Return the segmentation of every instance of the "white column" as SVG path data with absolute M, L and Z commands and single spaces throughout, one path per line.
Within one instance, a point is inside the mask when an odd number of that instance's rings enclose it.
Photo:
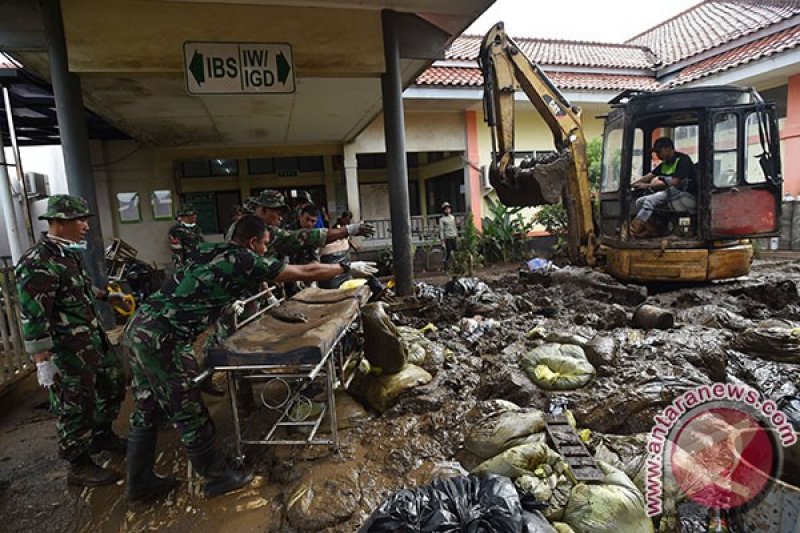
M 21 242 L 22 236 L 18 223 L 11 185 L 6 165 L 5 150 L 2 143 L 2 138 L 0 138 L 0 208 L 2 208 L 12 261 L 15 265 L 23 253 Z
M 357 161 L 356 155 L 353 144 L 346 144 L 344 147 L 344 164 L 347 195 L 348 210 L 353 213 L 353 221 L 361 221 L 360 204 L 360 195 L 358 182 Z

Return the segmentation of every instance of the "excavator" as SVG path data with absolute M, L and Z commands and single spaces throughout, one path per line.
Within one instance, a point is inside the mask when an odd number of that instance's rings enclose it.
M 605 118 L 599 191 L 593 192 L 589 177 L 586 140 L 580 108 L 570 103 L 538 65 L 531 61 L 498 23 L 487 33 L 481 44 L 479 63 L 483 73 L 485 118 L 491 130 L 492 158 L 488 176 L 500 202 L 509 207 L 534 206 L 562 203 L 566 211 L 568 255 L 574 264 L 602 267 L 618 279 L 636 282 L 701 282 L 739 277 L 748 274 L 754 253 L 750 239 L 778 236 L 782 187 L 778 130 L 774 103 L 765 103 L 756 90 L 733 86 L 715 86 L 645 92 L 625 91 L 610 102 L 611 110 Z M 666 206 L 656 209 L 653 218 L 654 235 L 638 239 L 631 229 L 637 199 L 650 192 L 631 185 L 653 169 L 652 146 L 656 138 L 669 137 L 680 152 L 689 155 L 695 167 L 696 210 L 679 212 Z M 555 148 L 554 155 L 538 159 L 524 158 L 517 165 L 514 147 L 515 91 L 521 89 L 552 132 Z

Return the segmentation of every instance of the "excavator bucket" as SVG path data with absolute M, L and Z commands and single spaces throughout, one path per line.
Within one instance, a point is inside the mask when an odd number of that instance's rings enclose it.
M 502 173 L 493 168 L 490 174 L 490 181 L 496 192 L 500 201 L 505 205 L 510 207 L 525 206 L 535 206 L 558 203 L 562 198 L 564 189 L 569 179 L 574 179 L 575 167 L 569 152 L 566 151 L 556 156 L 549 156 L 536 160 L 525 160 L 518 166 L 507 166 L 507 173 Z

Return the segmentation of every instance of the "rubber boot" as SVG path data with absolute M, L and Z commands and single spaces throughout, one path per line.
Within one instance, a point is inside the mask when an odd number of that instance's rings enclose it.
M 93 461 L 88 452 L 85 452 L 70 462 L 67 478 L 68 485 L 85 486 L 101 486 L 113 484 L 119 480 L 120 476 L 115 472 L 101 467 Z
M 635 217 L 631 222 L 630 227 L 631 234 L 636 238 L 641 238 L 645 235 L 646 229 L 645 222 Z
M 222 455 L 214 446 L 213 440 L 207 442 L 194 447 L 187 447 L 187 452 L 193 466 L 204 478 L 204 496 L 209 498 L 237 490 L 249 484 L 253 477 L 252 473 L 229 468 Z
M 121 455 L 125 455 L 127 451 L 127 440 L 116 435 L 113 431 L 110 424 L 102 426 L 96 427 L 93 433 L 93 437 L 90 448 L 90 453 L 98 453 L 102 451 L 107 451 Z
M 150 500 L 170 491 L 178 483 L 174 477 L 159 477 L 153 471 L 156 453 L 157 427 L 144 429 L 134 427 L 129 431 L 127 454 L 127 480 L 126 495 L 129 502 L 134 502 Z

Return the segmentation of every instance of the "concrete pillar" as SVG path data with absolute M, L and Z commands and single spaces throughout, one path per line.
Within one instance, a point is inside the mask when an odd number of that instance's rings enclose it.
M 483 205 L 482 188 L 482 176 L 477 166 L 480 159 L 478 144 L 478 135 L 477 131 L 478 123 L 477 113 L 474 111 L 465 111 L 465 121 L 466 143 L 467 148 L 466 155 L 467 163 L 465 169 L 465 183 L 467 211 L 472 213 L 473 221 L 479 231 L 482 227 L 482 209 Z
M 780 137 L 785 145 L 785 160 L 783 161 L 784 193 L 794 196 L 800 195 L 800 73 L 788 78 L 787 105 L 787 115 L 785 123 L 780 133 Z
M 392 238 L 393 261 L 397 295 L 402 296 L 413 296 L 413 274 L 408 176 L 405 145 L 404 111 L 403 106 L 400 56 L 398 31 L 395 23 L 396 13 L 390 10 L 382 10 L 382 19 L 386 71 L 382 77 L 382 94 L 384 117 L 384 131 L 385 135 Z
M 418 175 L 418 193 L 420 205 L 420 214 L 424 217 L 428 216 L 426 177 L 422 171 L 428 162 L 428 156 L 427 152 L 420 152 L 418 155 L 418 166 L 419 170 Z
M 360 204 L 360 194 L 359 190 L 356 151 L 351 143 L 344 145 L 343 161 L 345 174 L 345 179 L 347 199 L 347 210 L 353 214 L 353 221 L 361 221 Z
M 2 140 L 2 136 L 0 136 L 0 209 L 2 209 L 5 226 L 9 243 L 9 247 L 13 263 L 16 264 L 24 251 L 21 242 L 22 236 L 18 222 L 8 170 L 8 166 L 6 165 L 5 150 Z
M 91 212 L 98 213 L 98 208 L 88 138 L 88 131 L 79 78 L 69 71 L 67 52 L 59 0 L 39 0 L 42 16 L 59 128 L 64 158 L 69 193 L 86 198 Z M 99 223 L 94 219 L 87 237 L 88 248 L 84 255 L 85 265 L 96 287 L 106 287 L 107 279 L 104 257 L 104 244 Z
M 326 199 L 327 203 L 326 207 L 331 222 L 334 222 L 337 216 L 336 191 L 336 183 L 337 179 L 336 172 L 333 168 L 333 163 L 332 156 L 327 155 L 323 157 L 324 173 L 323 177 L 324 181 Z

